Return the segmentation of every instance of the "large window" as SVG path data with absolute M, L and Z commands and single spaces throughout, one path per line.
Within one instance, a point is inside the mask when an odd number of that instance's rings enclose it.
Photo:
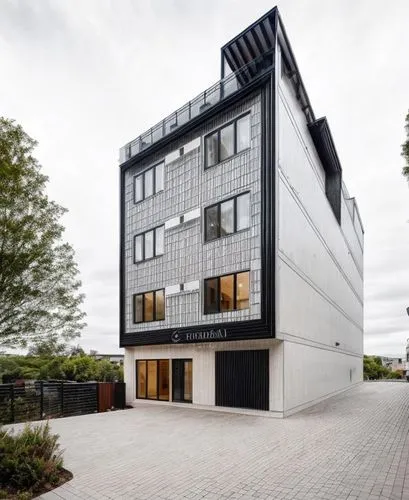
M 138 294 L 133 295 L 134 324 L 135 323 L 165 320 L 165 293 L 164 289 Z
M 250 114 L 247 114 L 205 137 L 205 169 L 213 166 L 250 147 Z
M 249 271 L 238 273 L 207 279 L 204 282 L 204 313 L 207 314 L 249 308 Z
M 136 263 L 156 257 L 164 253 L 164 224 L 154 229 L 145 232 L 135 236 L 134 239 L 134 263 Z
M 248 228 L 250 225 L 250 194 L 248 192 L 211 206 L 205 209 L 205 241 L 210 241 L 235 232 Z
M 138 176 L 134 177 L 134 202 L 137 203 L 155 194 L 164 189 L 164 162 L 163 162 L 147 170 Z
M 137 383 L 136 398 L 149 399 L 169 400 L 169 359 L 161 359 L 159 360 L 140 360 L 136 361 L 136 371 Z

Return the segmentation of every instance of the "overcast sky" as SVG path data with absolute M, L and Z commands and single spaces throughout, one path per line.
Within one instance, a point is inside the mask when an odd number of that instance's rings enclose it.
M 0 115 L 16 119 L 39 144 L 37 156 L 50 180 L 48 191 L 51 198 L 69 209 L 69 214 L 64 217 L 65 237 L 75 248 L 86 298 L 87 326 L 79 343 L 87 350 L 118 352 L 118 206 L 118 149 L 219 79 L 220 46 L 274 6 L 274 1 L 259 0 L 0 0 Z M 357 198 L 365 229 L 365 353 L 402 355 L 409 332 L 409 319 L 405 310 L 409 303 L 409 189 L 401 174 L 400 146 L 404 139 L 404 119 L 409 106 L 409 1 L 395 0 L 386 5 L 383 0 L 281 0 L 278 5 L 316 116 L 327 116 L 343 168 L 345 182 L 351 195 Z

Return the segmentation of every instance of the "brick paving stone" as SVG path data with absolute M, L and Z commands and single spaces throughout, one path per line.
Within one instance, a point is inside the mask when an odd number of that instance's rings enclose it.
M 365 383 L 289 418 L 281 420 L 249 415 L 205 411 L 189 408 L 148 405 L 129 410 L 50 420 L 52 430 L 60 435 L 66 468 L 74 474 L 73 480 L 43 496 L 42 500 L 114 499 L 141 500 L 202 499 L 224 499 L 323 500 L 409 500 L 409 383 Z

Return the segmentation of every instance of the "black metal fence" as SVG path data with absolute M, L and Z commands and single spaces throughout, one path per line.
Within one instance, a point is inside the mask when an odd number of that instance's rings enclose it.
M 71 416 L 94 413 L 99 411 L 99 382 L 75 383 L 36 381 L 19 386 L 14 384 L 0 384 L 0 424 L 5 424 Z M 113 383 L 115 408 L 125 408 L 125 392 L 123 383 Z

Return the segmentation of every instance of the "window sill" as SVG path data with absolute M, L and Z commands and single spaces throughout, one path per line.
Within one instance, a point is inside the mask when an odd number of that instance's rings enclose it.
M 221 240 L 225 240 L 227 238 L 240 234 L 244 233 L 250 230 L 251 229 L 251 225 L 250 227 L 242 229 L 233 233 L 232 233 L 215 238 L 211 240 L 203 240 L 203 245 L 205 245 L 213 243 Z
M 133 263 L 136 265 L 138 265 L 158 259 L 164 256 L 164 254 L 161 254 L 150 258 L 138 261 L 133 260 L 135 261 Z
M 250 151 L 251 147 L 249 147 L 237 153 L 236 153 L 213 165 L 209 166 L 205 166 L 204 169 L 205 172 L 214 168 L 215 167 L 220 166 L 237 157 L 249 151 Z
M 246 308 L 238 309 L 224 310 L 226 311 L 211 312 L 203 312 L 204 317 L 205 316 L 214 315 L 221 315 L 229 313 L 231 313 L 239 311 L 249 311 L 250 309 L 250 307 Z
M 165 190 L 163 189 L 159 191 L 158 192 L 153 194 L 148 197 L 143 199 L 144 200 L 135 201 L 135 198 L 133 201 L 134 206 L 139 205 L 144 202 L 148 200 L 150 200 L 154 198 L 160 194 L 164 193 Z

